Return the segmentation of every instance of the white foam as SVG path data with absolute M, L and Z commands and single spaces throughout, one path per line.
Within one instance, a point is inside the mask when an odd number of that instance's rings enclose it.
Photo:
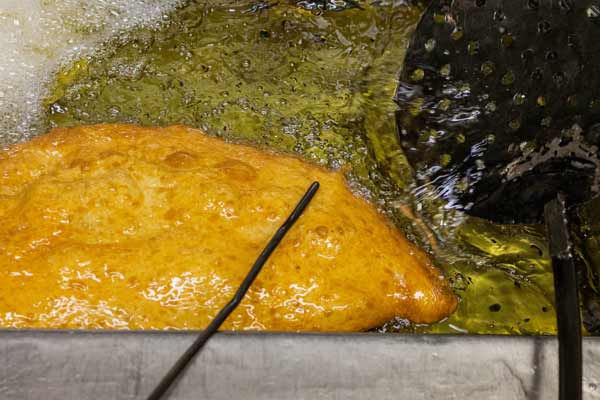
M 122 35 L 137 26 L 154 26 L 167 18 L 167 13 L 184 0 L 0 0 L 0 145 L 26 140 L 40 132 L 41 101 L 47 94 L 47 84 L 58 67 L 64 63 L 94 51 L 102 43 L 116 36 Z

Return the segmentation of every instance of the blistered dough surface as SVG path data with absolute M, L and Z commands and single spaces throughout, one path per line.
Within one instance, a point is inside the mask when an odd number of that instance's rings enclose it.
M 224 329 L 355 331 L 376 327 L 397 316 L 420 322 L 434 322 L 450 314 L 457 302 L 439 271 L 434 268 L 423 252 L 413 246 L 366 201 L 351 194 L 341 173 L 328 171 L 295 158 L 229 143 L 186 127 L 150 128 L 121 125 L 98 125 L 53 131 L 29 142 L 0 151 L 0 327 L 147 329 L 203 329 L 231 296 L 273 233 L 280 226 L 311 182 L 318 179 L 322 186 L 309 207 L 271 257 L 244 300 L 224 325 Z

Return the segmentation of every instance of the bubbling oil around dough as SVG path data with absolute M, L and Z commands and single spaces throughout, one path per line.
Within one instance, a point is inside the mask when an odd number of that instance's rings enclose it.
M 48 95 L 48 84 L 59 66 L 73 59 L 77 59 L 98 49 L 104 41 L 116 37 L 124 38 L 128 32 L 137 27 L 156 27 L 167 18 L 168 12 L 184 1 L 182 0 L 22 0 L 3 0 L 0 4 L 0 48 L 2 52 L 0 59 L 0 145 L 26 140 L 44 131 L 43 116 L 41 104 L 43 98 Z
M 396 141 L 393 98 L 399 71 L 410 36 L 419 17 L 419 10 L 408 6 L 402 1 L 359 2 L 360 7 L 337 12 L 313 9 L 308 2 L 272 2 L 209 0 L 176 8 L 158 29 L 141 28 L 100 46 L 108 51 L 67 59 L 54 80 L 47 104 L 34 119 L 38 124 L 24 130 L 28 136 L 46 131 L 43 125 L 66 126 L 104 122 L 133 122 L 152 125 L 183 123 L 201 128 L 213 135 L 239 139 L 297 154 L 320 163 L 349 171 L 355 189 L 374 201 L 410 239 L 430 251 L 462 299 L 457 311 L 445 322 L 431 325 L 412 325 L 397 320 L 382 329 L 424 332 L 461 332 L 507 334 L 542 334 L 554 332 L 552 275 L 542 226 L 497 226 L 474 219 L 458 220 L 430 195 L 417 199 L 411 196 L 411 172 Z M 422 229 L 397 211 L 407 207 L 421 215 L 440 245 L 438 252 L 433 253 Z M 8 131 L 1 131 L 0 142 L 7 143 Z M 27 139 L 21 132 L 13 141 Z M 17 51 L 28 51 L 24 43 Z

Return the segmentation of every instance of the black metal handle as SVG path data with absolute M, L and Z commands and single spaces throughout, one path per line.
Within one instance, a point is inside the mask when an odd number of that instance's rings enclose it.
M 572 253 L 572 246 L 569 237 L 567 213 L 564 196 L 558 194 L 558 198 L 545 205 L 544 213 L 550 247 L 554 277 L 555 297 L 559 347 L 559 400 L 582 400 L 582 371 L 581 324 L 576 266 Z
M 309 204 L 319 188 L 319 182 L 313 182 L 287 219 L 277 231 L 268 243 L 257 259 L 231 300 L 225 305 L 211 322 L 207 328 L 202 332 L 192 344 L 180 357 L 147 398 L 149 400 L 159 400 L 163 396 L 194 357 L 203 347 L 210 337 L 215 333 L 230 314 L 237 307 L 244 297 L 247 291 L 272 253 Z

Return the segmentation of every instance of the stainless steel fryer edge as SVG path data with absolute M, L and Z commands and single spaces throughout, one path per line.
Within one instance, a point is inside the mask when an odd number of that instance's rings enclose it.
M 557 398 L 557 343 L 554 337 L 525 336 L 331 334 L 249 333 L 219 333 L 209 342 L 171 394 L 170 400 L 197 399 L 279 399 L 342 399 L 346 400 L 429 399 L 544 400 Z M 66 400 L 143 399 L 194 337 L 194 332 L 121 332 L 0 330 L 0 398 L 4 400 L 55 399 Z M 584 396 L 585 400 L 600 399 L 600 338 L 584 338 Z

